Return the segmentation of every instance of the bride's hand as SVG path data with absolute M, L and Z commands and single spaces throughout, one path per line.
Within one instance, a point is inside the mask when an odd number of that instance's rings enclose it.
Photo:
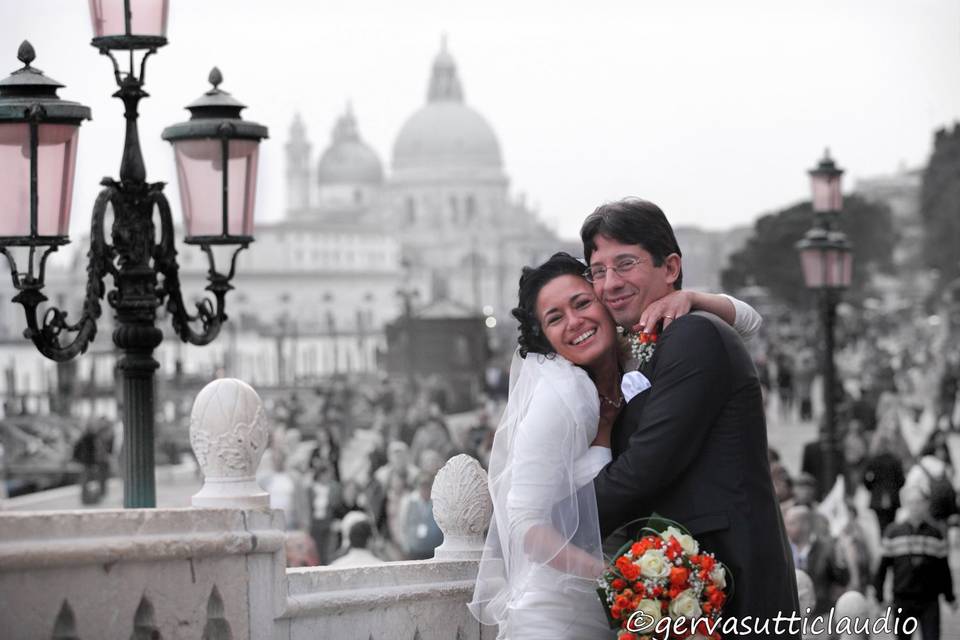
M 590 446 L 596 446 L 611 447 L 611 436 L 613 426 L 621 410 L 601 401 L 600 413 L 600 417 L 596 436 Z
M 648 305 L 644 310 L 637 324 L 632 327 L 632 331 L 637 332 L 653 333 L 661 319 L 663 322 L 663 329 L 667 328 L 672 321 L 690 312 L 694 306 L 694 300 L 695 292 L 679 290 L 672 292 Z

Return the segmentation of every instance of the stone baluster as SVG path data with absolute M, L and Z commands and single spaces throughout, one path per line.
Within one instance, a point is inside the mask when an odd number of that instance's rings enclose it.
M 269 495 L 256 483 L 255 474 L 267 444 L 268 436 L 267 421 L 261 400 L 255 390 L 241 380 L 226 378 L 213 381 L 202 389 L 195 400 L 190 420 L 190 441 L 204 476 L 204 485 L 192 499 L 193 507 L 255 509 L 269 507 Z
M 485 532 L 492 516 L 493 507 L 488 489 L 487 474 L 475 458 L 461 454 L 450 459 L 436 475 L 432 488 L 433 515 L 444 536 L 443 542 L 435 551 L 434 560 L 480 560 L 485 540 Z

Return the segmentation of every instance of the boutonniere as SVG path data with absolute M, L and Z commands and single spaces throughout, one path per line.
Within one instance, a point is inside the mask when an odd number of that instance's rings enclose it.
M 656 346 L 658 337 L 656 333 L 642 333 L 631 333 L 627 334 L 628 341 L 632 358 L 637 362 L 638 368 L 650 362 L 653 356 Z

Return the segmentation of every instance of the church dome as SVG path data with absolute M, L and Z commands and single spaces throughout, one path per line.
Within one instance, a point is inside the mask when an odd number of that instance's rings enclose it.
M 426 105 L 410 116 L 401 129 L 393 148 L 393 170 L 450 167 L 473 169 L 500 169 L 502 165 L 500 147 L 495 133 L 484 117 L 466 105 L 463 100 L 463 92 L 454 60 L 448 52 L 444 41 L 440 52 L 434 60 Z
M 317 170 L 318 181 L 320 185 L 358 184 L 379 184 L 383 182 L 384 176 L 381 162 L 375 151 L 360 138 L 352 109 L 348 106 L 346 112 L 338 120 L 333 129 L 331 145 L 322 153 Z

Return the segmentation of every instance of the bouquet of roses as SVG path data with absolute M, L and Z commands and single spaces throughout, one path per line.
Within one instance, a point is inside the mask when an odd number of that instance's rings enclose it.
M 732 591 L 732 577 L 723 565 L 710 553 L 699 553 L 699 544 L 683 526 L 655 515 L 639 530 L 639 538 L 627 543 L 620 549 L 599 580 L 598 592 L 607 612 L 612 628 L 621 628 L 617 640 L 633 640 L 699 637 L 719 640 L 719 617 L 723 606 L 729 597 L 728 580 Z

